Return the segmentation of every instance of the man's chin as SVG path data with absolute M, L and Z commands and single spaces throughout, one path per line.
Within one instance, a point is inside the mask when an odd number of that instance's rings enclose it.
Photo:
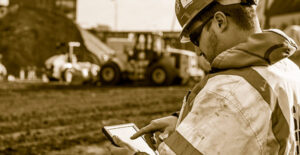
M 211 69 L 210 63 L 209 62 L 205 56 L 206 55 L 201 55 L 203 56 L 199 56 L 198 59 L 199 67 L 205 71 L 205 72 L 209 72 Z

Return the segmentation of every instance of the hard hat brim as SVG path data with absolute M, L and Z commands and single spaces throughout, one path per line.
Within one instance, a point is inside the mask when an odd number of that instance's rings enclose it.
M 190 38 L 185 36 L 180 36 L 180 43 L 187 43 L 191 42 Z
M 192 22 L 197 15 L 205 8 L 215 0 L 209 0 L 204 4 L 203 4 L 201 8 L 197 8 L 201 11 L 196 11 L 191 14 L 189 20 L 188 19 L 185 25 L 184 24 L 182 30 L 179 37 L 181 43 L 185 43 L 190 42 L 189 35 L 189 27 L 190 27 Z
M 190 38 L 190 34 L 195 31 L 195 29 L 199 28 L 204 22 L 205 21 L 208 19 L 204 18 L 193 22 L 194 21 L 189 21 L 189 22 L 183 29 L 180 34 L 180 42 L 183 43 L 187 43 L 191 41 Z M 195 17 L 194 16 L 192 20 L 194 20 Z M 197 15 L 198 14 L 194 15 L 197 16 Z

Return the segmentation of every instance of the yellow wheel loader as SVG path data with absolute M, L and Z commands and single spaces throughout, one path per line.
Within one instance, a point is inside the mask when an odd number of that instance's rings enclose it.
M 163 39 L 161 34 L 157 33 L 149 32 L 134 32 L 129 39 L 129 43 L 123 45 L 125 50 L 118 51 L 104 64 L 101 67 L 99 75 L 100 81 L 103 85 L 116 85 L 123 81 L 145 81 L 151 84 L 160 86 L 165 85 L 170 85 L 177 81 L 181 81 L 183 83 L 187 82 L 191 78 L 198 78 L 203 75 L 203 71 L 198 68 L 197 60 L 197 56 L 194 52 L 186 50 L 182 50 L 169 47 L 166 47 Z M 110 43 L 107 44 L 111 44 L 111 47 L 118 46 Z

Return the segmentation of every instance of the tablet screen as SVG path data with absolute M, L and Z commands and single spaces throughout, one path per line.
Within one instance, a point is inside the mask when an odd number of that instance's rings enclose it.
M 138 131 L 138 128 L 132 123 L 128 123 L 130 124 L 125 124 L 112 126 L 108 126 L 104 127 L 110 136 L 114 136 L 115 135 L 119 137 L 120 139 L 129 144 L 137 149 L 142 152 L 145 152 L 151 155 L 157 155 L 148 145 L 144 138 L 142 137 L 138 137 L 137 139 L 133 140 L 130 139 L 131 136 Z

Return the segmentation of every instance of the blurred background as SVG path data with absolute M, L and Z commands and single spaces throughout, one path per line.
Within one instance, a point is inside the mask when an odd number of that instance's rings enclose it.
M 180 44 L 178 37 L 181 29 L 177 21 L 174 10 L 175 0 L 8 0 L 0 0 L 0 149 L 0 154 L 109 154 L 107 147 L 109 143 L 101 132 L 102 126 L 133 122 L 139 127 L 146 125 L 153 119 L 168 115 L 180 109 L 182 99 L 188 90 L 197 82 L 201 80 L 209 69 L 209 65 L 203 58 L 196 55 L 194 46 L 190 44 Z M 299 46 L 300 42 L 300 0 L 260 0 L 257 10 L 262 29 L 274 28 L 281 29 L 293 38 Z M 299 52 L 290 58 L 300 66 Z

